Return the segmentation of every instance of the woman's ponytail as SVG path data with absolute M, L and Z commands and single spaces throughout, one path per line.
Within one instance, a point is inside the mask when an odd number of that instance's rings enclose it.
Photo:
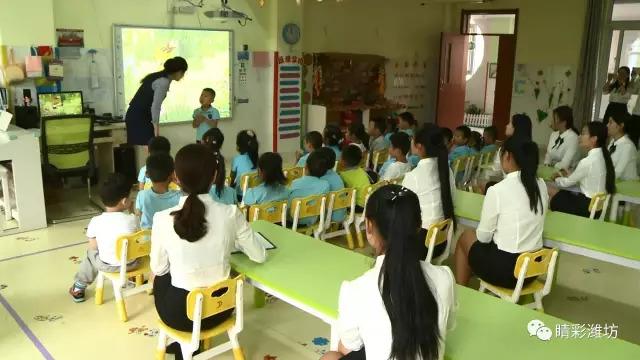
M 539 151 L 536 143 L 522 139 L 511 137 L 505 141 L 503 148 L 504 151 L 511 154 L 520 169 L 520 179 L 529 199 L 530 207 L 531 211 L 537 214 L 539 208 L 542 214 L 544 210 L 540 189 L 538 184 L 537 171 L 539 160 Z

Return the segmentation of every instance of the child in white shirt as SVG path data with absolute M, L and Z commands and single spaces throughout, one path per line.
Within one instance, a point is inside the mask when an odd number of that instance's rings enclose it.
M 118 272 L 121 265 L 116 256 L 116 241 L 120 236 L 135 233 L 138 228 L 137 218 L 132 214 L 125 213 L 132 207 L 129 199 L 131 184 L 124 175 L 115 173 L 109 176 L 104 182 L 100 191 L 101 198 L 106 208 L 105 212 L 93 218 L 89 223 L 86 234 L 89 240 L 89 248 L 75 276 L 75 284 L 68 290 L 75 302 L 83 302 L 85 298 L 85 290 L 95 279 L 99 271 L 106 272 Z M 138 266 L 138 262 L 134 261 L 126 266 L 128 270 L 133 270 Z
M 392 135 L 390 138 L 391 145 L 389 149 L 390 156 L 396 159 L 396 161 L 390 164 L 385 170 L 381 177 L 382 180 L 393 180 L 402 177 L 412 169 L 411 164 L 408 164 L 407 155 L 411 149 L 411 139 L 405 132 L 399 132 Z

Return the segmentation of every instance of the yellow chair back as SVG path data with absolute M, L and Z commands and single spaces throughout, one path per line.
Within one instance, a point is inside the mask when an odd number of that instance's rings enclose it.
M 255 187 L 259 185 L 263 182 L 261 178 L 259 176 L 257 172 L 253 172 L 243 175 L 241 178 L 241 187 L 242 189 L 246 189 Z
M 226 176 L 225 179 L 225 186 L 230 186 L 231 184 L 231 178 L 230 176 Z
M 365 190 L 365 197 L 367 198 L 377 190 L 382 187 L 389 184 L 387 181 L 380 181 L 376 183 L 369 185 Z
M 148 230 L 142 230 L 133 234 L 125 235 L 118 237 L 116 241 L 116 258 L 118 261 L 122 261 L 122 248 L 126 240 L 127 248 L 127 257 L 126 262 L 150 255 L 151 245 L 150 236 L 152 231 Z
M 534 252 L 527 252 L 522 254 L 518 257 L 514 271 L 514 275 L 517 279 L 524 264 L 526 259 L 528 259 L 528 265 L 525 277 L 532 277 L 547 274 L 549 265 L 553 254 L 557 249 L 550 249 L 544 248 Z
M 287 187 L 289 185 L 295 180 L 302 177 L 304 174 L 304 168 L 302 167 L 292 167 L 294 168 L 285 169 L 284 171 L 286 179 L 286 183 Z
M 591 213 L 595 208 L 595 212 L 602 211 L 604 208 L 606 202 L 607 194 L 605 193 L 598 193 L 592 197 L 589 205 L 588 209 Z
M 383 164 L 384 162 L 388 160 L 389 156 L 389 152 L 388 149 L 381 149 L 383 150 L 374 151 L 372 156 L 373 166 L 375 168 L 379 165 Z
M 299 218 L 303 218 L 315 216 L 320 216 L 323 210 L 322 207 L 322 202 L 324 198 L 326 202 L 326 195 L 322 194 L 323 195 L 314 195 L 303 198 L 299 198 L 293 199 L 290 212 L 292 217 L 296 216 L 295 215 L 295 210 L 298 205 L 300 207 L 299 214 Z
M 249 210 L 249 220 L 252 221 L 262 220 L 267 221 L 271 223 L 286 223 L 286 217 L 287 201 L 280 201 L 267 203 L 256 205 L 252 205 Z
M 202 311 L 201 318 L 204 319 L 228 310 L 235 308 L 236 304 L 236 290 L 238 282 L 242 278 L 241 276 L 236 278 L 224 280 L 213 286 L 206 288 L 201 288 L 190 291 L 187 297 L 187 315 L 189 319 L 193 321 L 195 319 L 194 314 L 196 307 L 198 295 L 202 295 Z
M 456 158 L 451 165 L 452 171 L 454 175 L 465 170 L 468 159 L 468 156 L 463 156 Z
M 435 242 L 434 246 L 439 245 L 447 241 L 448 230 L 450 226 L 452 226 L 452 219 L 447 219 L 438 223 L 431 225 L 428 230 L 425 240 L 425 245 L 428 249 L 430 243 L 430 239 L 435 235 Z
M 333 197 L 333 204 L 332 211 L 348 208 L 346 209 L 350 209 L 356 195 L 356 190 L 352 188 L 344 188 L 344 189 L 336 191 L 329 193 L 329 196 Z

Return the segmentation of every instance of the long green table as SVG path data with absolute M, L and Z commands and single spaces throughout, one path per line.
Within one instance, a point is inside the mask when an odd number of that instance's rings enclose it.
M 612 196 L 611 203 L 611 209 L 609 215 L 609 220 L 615 223 L 617 219 L 618 209 L 620 202 L 626 202 L 640 204 L 640 181 L 616 181 L 616 193 Z M 538 176 L 546 181 L 550 181 L 552 176 L 558 171 L 555 168 L 547 166 L 539 166 L 537 172 Z
M 561 250 L 609 262 L 636 269 L 640 269 L 640 230 L 635 228 L 623 226 L 612 223 L 598 221 L 559 212 L 547 211 L 543 235 L 545 245 L 558 248 Z M 483 195 L 457 190 L 455 196 L 454 204 L 455 214 L 461 223 L 476 228 L 479 221 L 484 199 Z
M 546 342 L 530 336 L 527 332 L 527 325 L 531 320 L 539 319 L 555 333 L 556 325 L 569 324 L 560 319 L 528 309 L 473 290 L 458 286 L 457 291 L 458 308 L 455 328 L 446 335 L 445 358 L 450 360 L 467 359 L 499 359 L 540 360 L 543 356 L 552 359 L 613 359 L 620 360 L 640 358 L 640 347 L 618 339 L 565 339 L 555 338 Z M 340 248 L 265 222 L 253 222 L 252 227 L 273 242 L 278 248 L 268 252 L 268 260 L 263 264 L 255 264 L 242 254 L 232 255 L 231 262 L 234 269 L 245 275 L 249 283 L 328 323 L 331 327 L 332 349 L 337 348 L 338 336 L 335 326 L 338 315 L 338 299 L 340 286 L 343 281 L 355 279 L 372 267 L 373 260 L 355 252 Z

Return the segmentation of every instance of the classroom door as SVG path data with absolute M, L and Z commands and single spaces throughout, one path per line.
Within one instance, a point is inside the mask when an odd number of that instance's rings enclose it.
M 466 85 L 467 54 L 468 48 L 467 36 L 453 33 L 442 33 L 441 38 L 441 53 L 439 71 L 439 83 L 437 99 L 436 118 L 436 125 L 453 129 L 458 126 L 462 125 L 464 118 L 464 108 Z
M 493 116 L 493 125 L 497 127 L 499 140 L 505 138 L 505 129 L 510 120 L 512 93 L 512 86 L 514 77 L 516 46 L 516 35 L 499 35 L 498 57 L 496 79 Z

